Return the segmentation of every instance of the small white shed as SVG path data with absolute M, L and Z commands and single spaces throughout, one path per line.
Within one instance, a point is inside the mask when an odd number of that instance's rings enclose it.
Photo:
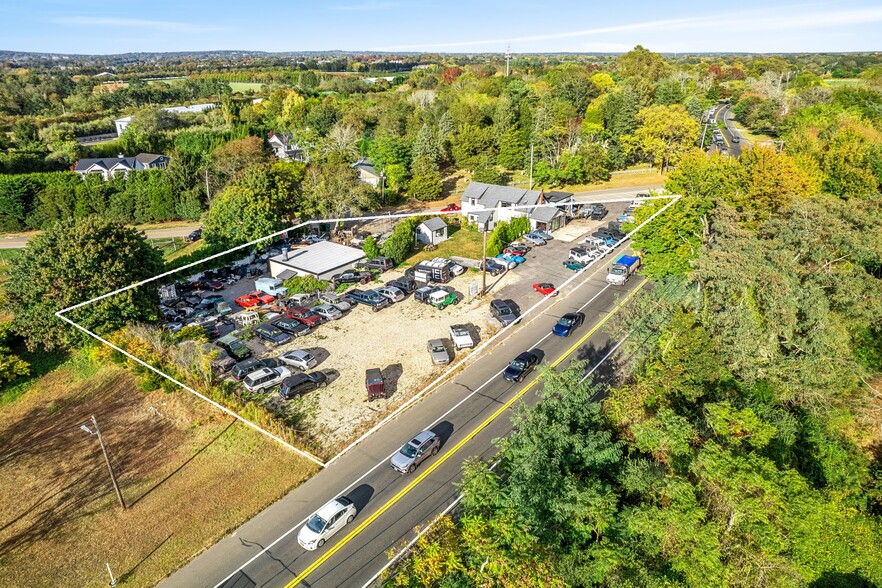
M 439 217 L 434 217 L 425 221 L 419 225 L 416 230 L 416 238 L 418 242 L 432 245 L 436 245 L 448 239 L 447 230 L 448 225 Z

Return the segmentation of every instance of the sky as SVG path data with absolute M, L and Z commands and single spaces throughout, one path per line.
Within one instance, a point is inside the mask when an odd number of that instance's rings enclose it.
M 499 0 L 260 0 L 252 3 L 239 0 L 151 0 L 147 2 L 84 2 L 80 0 L 0 0 L 0 49 L 55 53 L 92 54 L 209 50 L 314 51 L 324 50 L 463 53 L 504 51 L 509 44 L 513 53 L 570 52 L 625 52 L 639 44 L 658 52 L 837 52 L 882 50 L 882 0 L 851 0 L 805 3 L 768 0 L 740 0 L 736 3 L 699 2 L 682 0 L 545 1 Z

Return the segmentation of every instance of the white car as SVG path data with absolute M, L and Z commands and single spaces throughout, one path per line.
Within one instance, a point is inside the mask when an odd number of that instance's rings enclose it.
M 398 288 L 391 286 L 385 286 L 375 289 L 374 291 L 393 302 L 399 302 L 404 300 L 405 296 L 404 292 Z
M 263 390 L 271 388 L 281 383 L 283 380 L 291 375 L 291 371 L 287 368 L 283 367 L 275 368 L 261 368 L 250 373 L 243 379 L 243 386 L 250 392 L 259 392 Z
M 317 365 L 318 361 L 316 357 L 307 351 L 301 350 L 293 350 L 282 353 L 279 357 L 279 360 L 286 365 L 295 367 L 305 371 Z
M 464 267 L 456 263 L 451 262 L 448 266 L 450 273 L 454 276 L 458 276 L 462 274 L 466 271 Z
M 343 317 L 343 313 L 338 309 L 333 306 L 329 305 L 322 305 L 311 308 L 310 310 L 321 317 L 326 320 L 337 320 Z
M 320 548 L 345 525 L 353 521 L 357 513 L 357 509 L 348 497 L 340 497 L 330 501 L 309 517 L 306 523 L 300 530 L 297 537 L 298 542 L 301 546 L 310 551 Z
M 303 239 L 301 243 L 308 244 L 313 244 L 327 240 L 317 235 L 309 235 Z
M 604 255 L 613 249 L 609 246 L 603 240 L 596 237 L 590 237 L 590 236 L 584 240 L 584 243 L 600 251 Z

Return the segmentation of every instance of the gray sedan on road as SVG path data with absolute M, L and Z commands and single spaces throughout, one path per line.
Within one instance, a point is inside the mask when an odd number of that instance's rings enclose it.
M 402 447 L 392 458 L 390 464 L 393 469 L 403 474 L 412 473 L 420 463 L 426 459 L 431 455 L 437 454 L 440 449 L 441 441 L 440 437 L 431 431 L 423 431 L 416 436 Z

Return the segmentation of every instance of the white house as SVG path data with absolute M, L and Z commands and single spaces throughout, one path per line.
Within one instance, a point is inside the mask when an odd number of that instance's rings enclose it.
M 178 106 L 161 108 L 160 110 L 182 114 L 202 112 L 219 106 L 215 103 L 204 103 L 202 104 L 196 104 L 188 106 Z M 113 120 L 116 127 L 117 135 L 121 135 L 132 119 L 132 115 Z
M 416 241 L 426 244 L 435 245 L 448 239 L 447 230 L 448 224 L 441 218 L 436 216 L 425 221 L 416 227 Z
M 295 276 L 311 276 L 323 280 L 330 280 L 333 275 L 354 267 L 357 263 L 366 260 L 365 253 L 359 249 L 342 245 L 328 241 L 322 241 L 305 247 L 285 252 L 269 259 L 271 277 L 285 280 Z
M 308 161 L 305 153 L 301 147 L 296 143 L 292 143 L 292 133 L 278 133 L 270 131 L 268 139 L 268 143 L 277 157 L 281 160 L 290 160 L 302 162 Z
M 556 230 L 566 223 L 567 211 L 571 209 L 572 194 L 564 192 L 555 192 L 547 194 L 543 191 L 526 190 L 526 189 L 471 182 L 461 197 L 461 210 L 470 222 L 477 223 L 480 230 L 492 230 L 500 220 L 509 222 L 516 217 L 529 217 L 531 229 Z
M 115 158 L 88 158 L 78 160 L 72 170 L 84 179 L 91 174 L 99 174 L 106 181 L 120 174 L 127 177 L 130 172 L 168 167 L 169 157 L 165 155 L 149 154 L 142 153 L 132 157 L 126 157 L 121 154 Z
M 363 157 L 350 166 L 356 170 L 358 175 L 357 180 L 368 184 L 374 187 L 378 186 L 380 178 L 380 173 L 376 171 L 371 161 L 367 157 Z

